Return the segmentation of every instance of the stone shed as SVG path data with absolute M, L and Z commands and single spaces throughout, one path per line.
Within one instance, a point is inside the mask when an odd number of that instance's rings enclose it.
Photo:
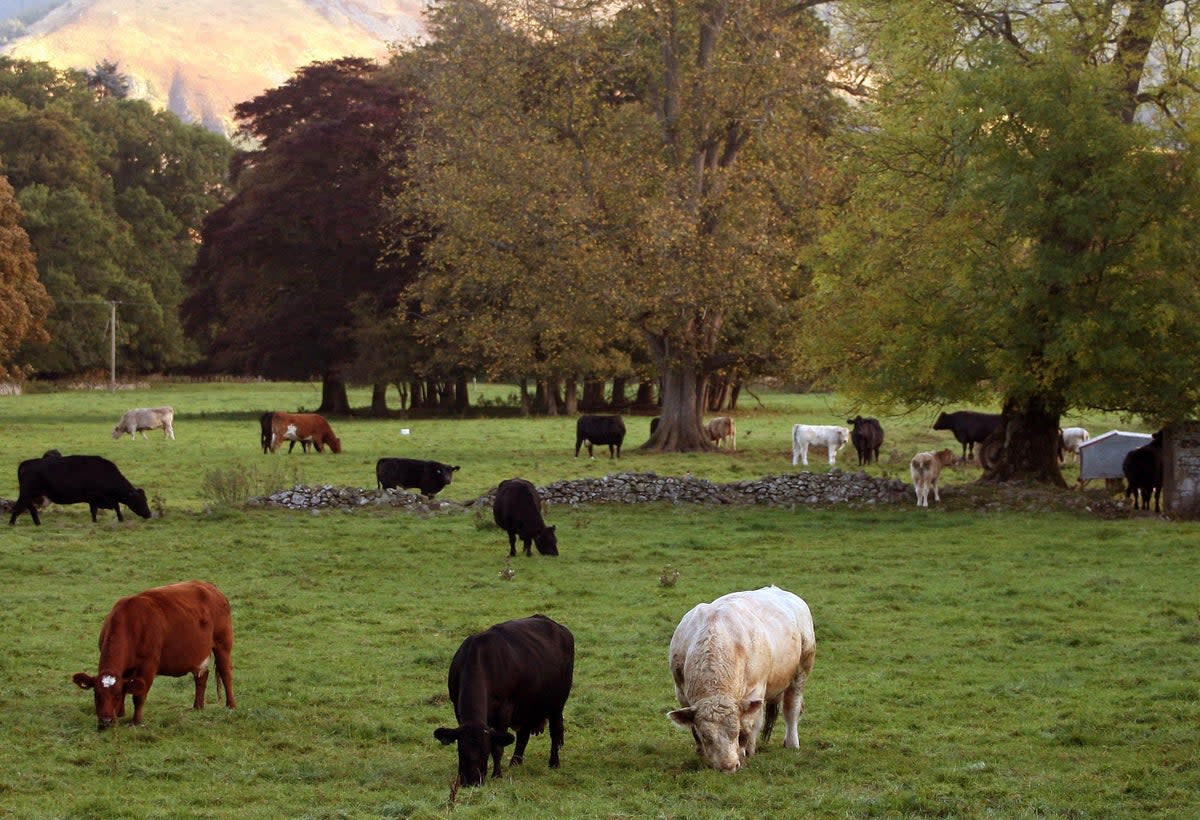
M 1162 496 L 1165 511 L 1177 515 L 1190 518 L 1200 518 L 1200 421 L 1190 420 L 1172 425 L 1165 430 L 1163 440 L 1164 470 Z

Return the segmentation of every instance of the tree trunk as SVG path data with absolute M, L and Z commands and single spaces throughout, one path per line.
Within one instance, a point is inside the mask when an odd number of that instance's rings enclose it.
M 604 409 L 604 381 L 595 379 L 585 379 L 584 386 L 583 397 L 581 403 L 581 409 L 586 412 L 592 412 L 598 410 Z
M 611 407 L 616 410 L 620 410 L 627 406 L 626 395 L 625 396 L 627 379 L 623 377 L 613 377 L 612 390 Z
M 453 407 L 456 412 L 465 412 L 469 407 L 469 384 L 467 376 L 459 376 L 453 384 L 454 388 Z
M 577 415 L 579 405 L 578 400 L 577 379 L 573 376 L 566 378 L 565 389 L 564 413 L 568 416 L 573 416 Z
M 640 449 L 667 452 L 682 452 L 707 451 L 715 449 L 704 430 L 702 409 L 703 379 L 696 374 L 695 370 L 672 364 L 664 373 L 661 384 L 662 411 L 657 429 L 651 437 Z
M 521 378 L 519 384 L 521 408 L 521 416 L 528 417 L 531 413 L 532 401 L 529 392 L 527 378 Z
M 386 395 L 388 385 L 385 381 L 384 383 L 377 383 L 373 385 L 370 415 L 377 418 L 383 418 L 388 416 L 388 411 Z
M 558 386 L 558 381 L 554 378 L 548 378 L 543 382 L 539 382 L 542 391 L 545 411 L 548 416 L 559 416 Z
M 654 383 L 651 381 L 641 381 L 638 385 L 636 396 L 634 400 L 634 406 L 639 409 L 647 410 L 656 407 L 653 390 Z
M 322 401 L 316 412 L 324 415 L 339 416 L 347 416 L 351 414 L 346 385 L 339 372 L 334 369 L 323 373 L 322 386 Z
M 1000 482 L 1019 480 L 1028 480 L 1066 487 L 1057 458 L 1057 449 L 1059 422 L 1066 403 L 1060 397 L 1038 395 L 1021 399 L 1010 397 L 1005 400 L 1000 428 L 979 448 L 981 464 L 985 470 L 981 480 Z
M 399 394 L 399 400 L 400 410 L 404 411 L 410 408 L 408 403 L 409 393 L 408 387 L 406 383 L 398 381 L 395 384 Z

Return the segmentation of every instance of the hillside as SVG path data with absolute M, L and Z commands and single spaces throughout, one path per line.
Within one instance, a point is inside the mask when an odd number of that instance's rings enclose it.
M 286 81 L 296 69 L 312 62 L 346 56 L 386 57 L 389 44 L 417 37 L 421 28 L 421 0 L 223 0 L 207 0 L 204 4 L 163 0 L 69 0 L 23 28 L 26 33 L 2 47 L 5 53 L 62 67 L 88 69 L 107 59 L 131 78 L 131 95 L 173 111 L 183 119 L 229 135 L 232 130 L 232 107 Z

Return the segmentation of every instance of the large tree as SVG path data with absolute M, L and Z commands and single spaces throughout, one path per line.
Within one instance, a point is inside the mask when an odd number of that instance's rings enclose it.
M 1180 418 L 1200 409 L 1200 374 L 1194 357 L 1200 337 L 1200 251 L 1196 95 L 1184 4 L 1152 0 L 1111 3 L 970 2 L 923 0 L 900 4 L 866 1 L 846 4 L 846 29 L 871 61 L 873 92 L 861 109 L 863 125 L 846 147 L 855 187 L 845 206 L 834 210 L 817 281 L 823 328 L 810 347 L 811 362 L 835 370 L 844 389 L 876 406 L 999 400 L 1003 427 L 986 451 L 985 479 L 1027 478 L 1062 484 L 1054 444 L 1061 415 L 1075 407 L 1141 414 L 1158 423 Z
M 381 203 L 395 192 L 407 142 L 420 116 L 420 96 L 370 59 L 346 58 L 304 67 L 286 83 L 236 107 L 239 136 L 254 146 L 237 154 L 233 167 L 237 195 L 205 221 L 201 251 L 190 281 L 193 290 L 184 309 L 189 327 L 206 341 L 213 367 L 281 378 L 308 378 L 318 373 L 323 381 L 322 413 L 349 413 L 344 374 L 355 358 L 354 334 L 365 304 L 374 305 L 381 320 L 397 303 L 397 295 L 410 276 L 415 252 L 383 255 L 379 235 L 386 219 Z
M 51 304 L 45 289 L 39 280 L 30 241 L 22 226 L 22 215 L 12 187 L 4 177 L 0 177 L 0 378 L 7 379 L 24 374 L 25 370 L 16 356 L 18 348 L 28 340 L 45 339 L 44 321 Z
M 439 265 L 420 285 L 445 305 L 478 312 L 469 327 L 447 321 L 464 344 L 487 354 L 489 345 L 513 358 L 525 373 L 573 372 L 632 334 L 648 349 L 662 385 L 662 422 L 649 447 L 679 451 L 709 448 L 701 426 L 708 377 L 729 363 L 727 327 L 791 293 L 797 244 L 805 238 L 812 205 L 824 196 L 819 145 L 831 121 L 822 25 L 799 2 L 638 2 L 614 9 L 541 2 L 449 0 L 438 5 L 431 21 L 436 130 L 424 159 L 423 203 L 440 229 L 430 255 Z

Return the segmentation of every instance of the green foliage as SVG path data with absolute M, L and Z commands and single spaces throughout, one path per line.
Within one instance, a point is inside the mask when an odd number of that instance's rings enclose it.
M 476 528 L 474 513 L 324 513 L 228 510 L 206 515 L 198 490 L 206 470 L 298 461 L 318 482 L 367 484 L 377 454 L 448 455 L 464 467 L 444 495 L 464 500 L 516 472 L 540 481 L 609 472 L 614 464 L 572 460 L 570 419 L 402 422 L 413 434 L 400 438 L 396 422 L 349 421 L 334 425 L 348 445 L 342 456 L 258 455 L 258 411 L 312 405 L 320 393 L 312 384 L 157 385 L 127 394 L 43 393 L 0 400 L 0 426 L 20 445 L 0 451 L 0 486 L 14 488 L 16 462 L 50 447 L 109 455 L 134 481 L 168 497 L 169 517 L 118 525 L 110 513 L 94 526 L 82 506 L 52 508 L 36 530 L 26 518 L 5 533 L 0 583 L 3 589 L 0 718 L 3 810 L 20 817 L 203 815 L 213 817 L 400 817 L 1131 816 L 1200 814 L 1200 778 L 1193 756 L 1200 739 L 1200 617 L 1195 602 L 1197 526 L 1146 518 L 1110 521 L 1061 514 L 897 508 L 791 510 L 622 505 L 548 508 L 560 535 L 561 557 L 517 557 L 506 580 L 507 542 L 500 530 Z M 796 591 L 812 606 L 819 643 L 797 750 L 783 749 L 780 732 L 734 777 L 701 767 L 689 736 L 662 716 L 675 702 L 665 653 L 673 629 L 688 608 L 729 591 L 770 583 Z M 543 611 L 574 631 L 578 651 L 561 770 L 547 768 L 547 736 L 532 738 L 525 764 L 476 789 L 452 789 L 456 755 L 432 739 L 433 728 L 454 723 L 445 683 L 450 659 L 464 637 L 495 622 Z M 144 726 L 97 732 L 92 699 L 69 681 L 72 672 L 95 669 L 100 624 L 117 597 L 189 577 L 212 580 L 233 605 L 236 711 L 220 709 L 210 680 L 206 709 L 193 712 L 191 679 L 157 678 L 147 700 Z M 747 414 L 738 454 L 631 455 L 619 465 L 671 474 L 790 469 L 779 449 L 792 420 L 833 421 L 846 410 L 840 397 L 763 394 L 764 408 Z M 108 432 L 122 408 L 160 403 L 176 406 L 178 440 L 112 440 Z M 912 418 L 885 422 L 903 446 L 946 437 Z M 681 571 L 674 586 L 660 585 L 667 565 Z
M 265 465 L 260 462 L 251 464 L 237 461 L 225 466 L 218 466 L 204 472 L 200 493 L 207 503 L 216 506 L 243 506 L 248 498 L 265 496 L 282 489 L 288 489 L 303 483 L 302 469 L 297 462 L 290 460 L 270 460 Z
M 108 317 L 107 300 L 122 301 L 117 341 L 122 365 L 136 372 L 160 370 L 194 362 L 196 350 L 184 337 L 178 314 L 183 295 L 183 273 L 193 261 L 200 218 L 221 200 L 230 149 L 228 141 L 197 126 L 185 126 L 172 114 L 154 112 L 145 102 L 122 99 L 119 93 L 96 96 L 84 74 L 58 71 L 43 64 L 0 58 L 0 169 L 10 177 L 25 214 L 25 225 L 35 252 L 40 276 L 56 305 L 48 320 L 49 342 L 27 345 L 22 354 L 40 371 L 67 374 L 94 369 L 108 362 L 101 341 Z M 104 75 L 102 84 L 111 84 L 117 77 Z
M 874 402 L 900 405 L 1002 397 L 1019 407 L 1037 401 L 1048 407 L 1109 408 L 1176 420 L 1200 409 L 1200 379 L 1188 352 L 1200 342 L 1200 245 L 1190 216 L 1200 204 L 1191 104 L 1175 111 L 1174 124 L 1147 113 L 1133 123 L 1124 69 L 1131 62 L 1115 59 L 1096 36 L 1108 19 L 1099 11 L 1070 16 L 1045 11 L 1022 18 L 1008 39 L 996 36 L 984 17 L 970 18 L 963 4 L 917 3 L 872 29 L 883 83 L 863 115 L 869 125 L 848 143 L 854 191 L 845 207 L 832 214 L 819 265 L 817 312 L 833 321 L 814 336 L 807 352 L 817 363 L 837 371 L 840 386 Z M 1152 42 L 1167 43 L 1170 20 L 1150 33 Z

